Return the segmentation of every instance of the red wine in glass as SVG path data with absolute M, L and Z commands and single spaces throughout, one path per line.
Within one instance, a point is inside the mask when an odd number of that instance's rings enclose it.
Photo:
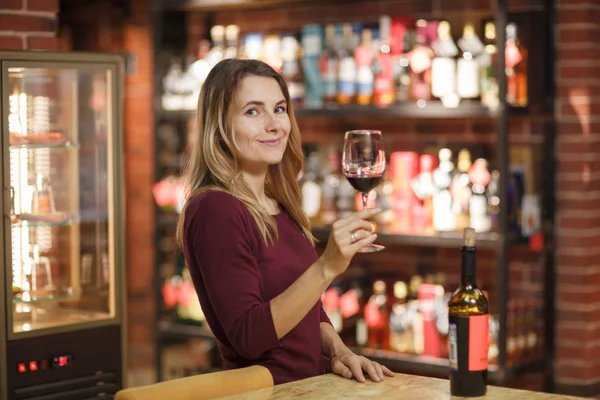
M 370 191 L 376 188 L 381 181 L 385 170 L 386 161 L 381 132 L 374 130 L 356 130 L 346 132 L 345 136 L 342 160 L 342 167 L 345 175 L 351 185 L 362 194 L 363 205 L 363 209 L 367 209 L 368 196 Z M 359 251 L 364 253 L 381 251 L 385 247 L 377 244 L 370 244 Z

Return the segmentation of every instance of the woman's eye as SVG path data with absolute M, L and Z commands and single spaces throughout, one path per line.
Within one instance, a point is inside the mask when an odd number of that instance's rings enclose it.
M 278 113 L 284 113 L 286 112 L 286 108 L 282 106 L 278 107 L 277 107 L 275 111 Z
M 258 114 L 257 110 L 253 109 L 251 109 L 246 112 L 246 115 L 253 116 Z

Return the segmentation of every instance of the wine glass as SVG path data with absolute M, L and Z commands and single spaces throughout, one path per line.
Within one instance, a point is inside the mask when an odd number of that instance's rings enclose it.
M 368 197 L 370 191 L 376 187 L 382 180 L 386 164 L 386 160 L 381 132 L 376 130 L 353 130 L 345 133 L 345 137 L 342 160 L 342 167 L 345 175 L 351 185 L 362 194 L 363 209 L 367 209 Z M 374 244 L 370 244 L 358 251 L 364 253 L 375 252 L 383 250 L 384 246 Z

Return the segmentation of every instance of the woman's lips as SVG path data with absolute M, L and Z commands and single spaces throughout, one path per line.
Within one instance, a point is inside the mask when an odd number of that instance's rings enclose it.
M 281 139 L 280 138 L 276 139 L 263 141 L 260 141 L 260 143 L 265 145 L 268 146 L 274 147 L 279 145 L 281 141 Z

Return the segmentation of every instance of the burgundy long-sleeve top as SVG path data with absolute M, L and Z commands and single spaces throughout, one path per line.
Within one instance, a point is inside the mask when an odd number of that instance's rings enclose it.
M 186 210 L 184 222 L 184 250 L 187 264 L 207 322 L 218 340 L 225 370 L 256 365 L 262 365 L 269 369 L 276 384 L 312 377 L 323 373 L 322 346 L 319 322 L 330 322 L 319 301 L 291 331 L 279 340 L 276 333 L 269 302 L 283 292 L 317 260 L 316 252 L 301 230 L 285 210 L 274 216 L 280 238 L 272 245 L 267 245 L 250 214 L 242 203 L 230 194 L 218 191 L 208 191 L 192 199 Z

